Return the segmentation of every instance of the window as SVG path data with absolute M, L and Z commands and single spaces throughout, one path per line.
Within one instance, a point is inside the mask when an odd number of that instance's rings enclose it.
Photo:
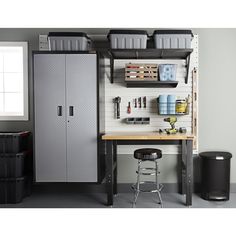
M 28 47 L 27 42 L 0 42 L 0 120 L 28 120 Z

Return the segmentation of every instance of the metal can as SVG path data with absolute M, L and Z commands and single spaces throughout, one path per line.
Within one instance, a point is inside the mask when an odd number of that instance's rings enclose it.
M 184 99 L 179 99 L 177 100 L 176 101 L 176 113 L 186 113 L 187 107 L 187 101 Z

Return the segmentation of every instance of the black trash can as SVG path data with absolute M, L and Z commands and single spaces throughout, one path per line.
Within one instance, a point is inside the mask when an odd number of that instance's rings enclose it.
M 232 156 L 232 154 L 228 152 L 220 152 L 214 151 L 216 152 L 203 152 L 198 155 L 201 157 L 201 171 L 202 177 L 201 188 L 201 197 L 206 200 L 214 200 L 218 201 L 229 200 L 230 186 L 230 160 Z

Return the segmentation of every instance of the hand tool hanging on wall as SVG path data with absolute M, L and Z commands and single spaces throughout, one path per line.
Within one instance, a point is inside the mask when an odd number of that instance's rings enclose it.
M 146 97 L 147 96 L 143 97 L 143 107 L 146 108 Z
M 143 107 L 142 106 L 141 104 L 142 102 L 142 98 L 140 96 L 138 99 L 139 108 Z
M 128 102 L 127 113 L 130 114 L 131 112 L 131 106 L 130 102 Z
M 137 108 L 137 99 L 135 97 L 134 102 L 134 107 Z
M 113 101 L 115 105 L 115 117 L 116 119 L 120 119 L 120 109 L 121 97 L 115 97 L 113 100 Z

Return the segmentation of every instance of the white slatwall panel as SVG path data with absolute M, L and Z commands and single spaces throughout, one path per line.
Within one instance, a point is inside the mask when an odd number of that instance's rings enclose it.
M 177 97 L 184 98 L 188 96 L 188 94 L 192 95 L 192 76 L 191 72 L 194 67 L 198 67 L 198 38 L 196 34 L 192 42 L 192 47 L 195 49 L 191 56 L 191 61 L 189 75 L 189 80 L 188 84 L 185 84 L 185 79 L 186 71 L 185 60 L 114 60 L 114 82 L 112 85 L 110 82 L 109 60 L 105 61 L 108 66 L 106 66 L 107 73 L 105 85 L 105 113 L 106 121 L 105 126 L 106 132 L 119 131 L 156 131 L 160 128 L 166 128 L 170 125 L 162 120 L 165 116 L 161 116 L 157 114 L 157 105 L 156 98 L 161 94 L 175 94 Z M 124 73 L 125 63 L 154 63 L 158 64 L 165 63 L 170 63 L 177 64 L 177 80 L 180 82 L 176 88 L 127 88 L 124 81 Z M 128 125 L 123 120 L 128 117 L 150 117 L 150 125 Z M 182 116 L 178 116 L 178 120 L 176 124 L 177 127 L 186 127 L 189 132 L 191 132 L 191 123 L 192 121 L 191 106 L 189 115 Z M 114 107 L 113 98 L 120 95 L 121 99 L 121 119 L 115 119 L 114 114 Z M 134 108 L 134 99 L 140 97 L 144 97 L 145 95 L 147 99 L 147 108 Z M 121 154 L 132 154 L 134 149 L 141 147 L 142 146 L 119 146 L 118 153 Z M 165 145 L 160 148 L 167 154 L 175 154 L 179 152 L 178 146 L 169 145 Z M 131 102 L 131 114 L 127 113 L 128 102 Z

